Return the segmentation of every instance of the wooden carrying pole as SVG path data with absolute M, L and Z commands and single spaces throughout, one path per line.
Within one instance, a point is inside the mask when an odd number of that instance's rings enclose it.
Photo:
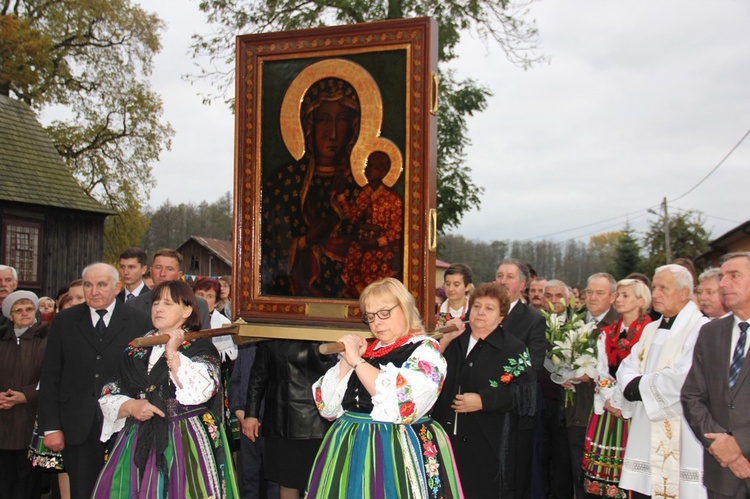
M 185 341 L 201 338 L 210 338 L 216 336 L 231 335 L 236 344 L 252 343 L 272 339 L 284 339 L 314 341 L 323 341 L 341 336 L 342 332 L 334 329 L 288 328 L 261 325 L 254 325 L 241 322 L 218 328 L 185 333 Z M 138 348 L 155 346 L 168 343 L 169 335 L 158 335 L 154 336 L 136 338 L 131 341 L 131 345 Z M 321 353 L 326 354 L 340 353 L 344 351 L 343 344 L 335 342 L 321 344 L 319 348 Z M 427 334 L 436 339 L 440 339 L 443 334 L 457 330 L 453 324 L 448 324 Z M 346 334 L 357 334 L 366 338 L 372 338 L 371 332 L 363 329 L 342 331 Z
M 330 343 L 324 343 L 319 346 L 319 350 L 321 354 L 331 354 L 342 353 L 345 349 L 343 343 L 337 342 Z M 440 340 L 445 333 L 456 331 L 457 327 L 453 324 L 448 324 L 427 333 L 427 335 L 435 339 Z M 464 321 L 464 324 L 468 324 L 468 321 Z
M 193 332 L 186 332 L 184 336 L 185 340 L 188 341 L 201 338 L 210 338 L 216 336 L 221 336 L 228 335 L 237 336 L 239 326 L 233 325 L 220 328 L 204 330 Z M 149 347 L 161 344 L 165 344 L 169 341 L 169 336 L 165 334 L 163 335 L 159 335 L 147 337 L 139 337 L 131 341 L 131 345 L 135 347 Z M 235 343 L 241 343 L 244 341 L 235 339 Z
M 234 323 L 218 328 L 185 333 L 185 340 L 218 336 L 231 335 L 234 343 L 238 345 L 273 339 L 316 341 L 320 342 L 333 341 L 347 334 L 357 334 L 369 339 L 373 336 L 366 328 L 356 329 L 320 328 L 278 325 L 258 323 L 247 323 L 240 319 Z M 148 347 L 160 344 L 166 344 L 168 340 L 168 335 L 160 335 L 156 336 L 135 338 L 131 343 L 135 347 Z

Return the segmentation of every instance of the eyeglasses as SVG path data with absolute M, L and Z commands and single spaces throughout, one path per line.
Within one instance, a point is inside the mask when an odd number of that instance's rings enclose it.
M 388 309 L 382 309 L 375 312 L 363 312 L 362 320 L 366 324 L 372 323 L 375 319 L 376 315 L 380 320 L 385 320 L 389 319 L 391 315 L 391 311 L 399 305 L 395 305 Z
M 24 308 L 19 308 L 11 310 L 11 313 L 17 314 L 26 313 L 33 313 L 37 310 L 33 307 L 29 306 Z

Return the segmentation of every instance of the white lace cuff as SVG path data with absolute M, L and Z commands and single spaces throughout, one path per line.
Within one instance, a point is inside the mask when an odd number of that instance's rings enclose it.
M 342 401 L 345 394 L 350 377 L 354 374 L 354 370 L 350 370 L 343 378 L 339 379 L 340 370 L 344 362 L 342 361 L 328 370 L 317 382 L 313 384 L 312 390 L 314 399 L 321 416 L 327 419 L 334 419 L 339 417 L 343 414 Z
M 107 442 L 113 434 L 122 430 L 128 417 L 118 418 L 118 412 L 123 403 L 132 399 L 125 395 L 104 395 L 98 401 L 103 414 L 103 419 L 102 430 L 100 440 L 103 442 Z
M 218 389 L 218 374 L 208 364 L 201 362 L 196 362 L 180 353 L 180 364 L 176 373 L 170 371 L 170 377 L 176 388 L 176 397 L 177 401 L 184 405 L 198 405 L 206 402 L 215 394 Z M 178 386 L 177 379 L 183 387 Z

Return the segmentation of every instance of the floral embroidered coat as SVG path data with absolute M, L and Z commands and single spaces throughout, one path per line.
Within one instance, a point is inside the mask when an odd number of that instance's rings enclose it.
M 536 376 L 530 361 L 529 353 L 524 343 L 504 330 L 502 324 L 484 340 L 479 340 L 467 355 L 471 331 L 470 327 L 459 337 L 450 343 L 443 354 L 449 366 L 443 390 L 435 405 L 433 416 L 445 429 L 450 436 L 456 451 L 456 443 L 484 439 L 492 450 L 495 456 L 488 456 L 475 453 L 466 460 L 456 452 L 457 463 L 465 494 L 470 497 L 473 490 L 512 490 L 514 486 L 512 482 L 514 459 L 516 452 L 513 436 L 516 431 L 519 417 L 534 415 L 536 402 Z M 483 410 L 458 415 L 450 406 L 458 393 L 478 393 L 482 400 Z M 493 472 L 485 474 L 488 484 L 467 483 L 464 470 L 485 468 L 493 458 L 499 469 L 493 467 Z
M 405 346 L 400 348 L 393 353 L 380 359 L 374 359 L 369 362 L 381 368 L 381 372 L 376 381 L 376 394 L 370 398 L 352 371 L 339 380 L 339 369 L 338 364 L 332 368 L 312 387 L 318 409 L 323 417 L 331 419 L 340 417 L 345 410 L 352 410 L 356 412 L 369 413 L 373 420 L 398 424 L 410 424 L 428 413 L 439 394 L 446 371 L 446 363 L 440 352 L 436 341 L 424 336 L 413 336 Z M 402 356 L 405 352 L 407 357 L 405 362 L 393 362 L 393 358 Z

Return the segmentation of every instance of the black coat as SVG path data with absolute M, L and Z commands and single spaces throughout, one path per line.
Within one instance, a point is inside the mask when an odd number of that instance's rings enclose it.
M 312 385 L 337 362 L 336 356 L 330 355 L 324 356 L 317 351 L 320 343 L 309 341 L 283 340 L 272 340 L 259 344 L 248 382 L 245 412 L 245 417 L 254 417 L 261 420 L 261 403 L 265 398 L 265 406 L 261 430 L 264 437 L 291 439 L 321 439 L 325 434 L 331 423 L 321 417 L 316 407 L 312 392 Z
M 533 415 L 536 399 L 536 374 L 530 366 L 506 385 L 500 380 L 506 372 L 505 368 L 528 352 L 526 345 L 505 331 L 502 324 L 484 340 L 479 340 L 467 357 L 467 353 L 471 332 L 470 327 L 459 337 L 450 343 L 444 353 L 447 363 L 447 373 L 442 391 L 434 407 L 432 417 L 441 424 L 449 435 L 453 445 L 458 468 L 467 497 L 504 497 L 515 489 L 516 476 L 517 446 L 516 436 L 520 417 Z M 482 410 L 458 415 L 450 406 L 457 393 L 478 393 L 482 400 Z
M 90 308 L 84 303 L 62 311 L 55 316 L 51 325 L 41 376 L 39 398 L 39 431 L 63 430 L 66 444 L 79 445 L 85 441 L 94 424 L 100 424 L 101 416 L 98 401 L 103 387 L 117 371 L 125 348 L 131 340 L 146 333 L 150 327 L 150 317 L 135 309 L 115 300 L 115 306 L 105 336 L 101 340 L 92 323 Z
M 546 333 L 546 323 L 544 318 L 541 313 L 524 303 L 519 301 L 508 314 L 502 322 L 503 329 L 525 344 L 529 351 L 531 358 L 533 368 L 536 373 L 538 378 L 543 366 L 547 348 Z

